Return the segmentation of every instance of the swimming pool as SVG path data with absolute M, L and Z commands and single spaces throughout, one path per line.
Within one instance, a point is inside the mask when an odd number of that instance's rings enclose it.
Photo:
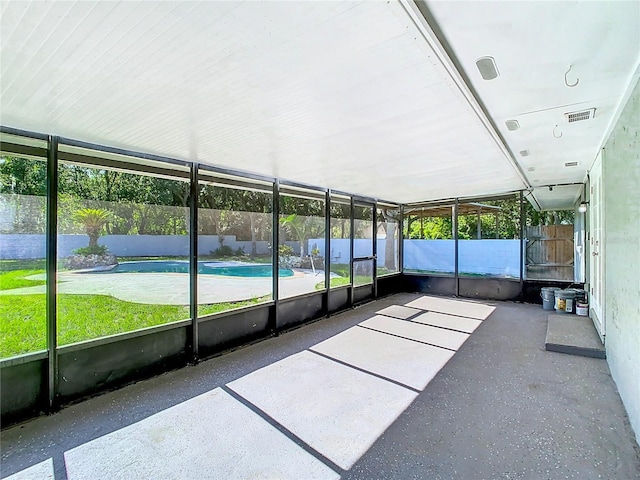
M 272 277 L 272 268 L 271 264 L 252 264 L 236 262 L 199 261 L 198 264 L 198 274 L 215 275 L 249 278 L 260 277 Z M 84 273 L 112 274 L 117 273 L 189 273 L 189 261 L 163 260 L 158 261 L 144 261 L 124 262 L 109 270 L 102 270 L 88 271 Z M 279 277 L 289 277 L 294 275 L 293 271 L 289 269 L 279 269 Z

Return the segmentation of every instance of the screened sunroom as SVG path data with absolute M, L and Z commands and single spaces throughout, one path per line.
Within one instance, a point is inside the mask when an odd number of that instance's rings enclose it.
M 589 294 L 589 315 L 607 354 L 609 367 L 636 436 L 640 430 L 639 225 L 638 221 L 640 8 L 637 2 L 399 2 L 2 2 L 0 125 L 0 242 L 2 337 L 0 348 L 3 425 L 16 423 L 115 388 L 189 365 L 397 294 L 414 292 L 463 300 L 540 303 L 540 288 L 579 286 Z

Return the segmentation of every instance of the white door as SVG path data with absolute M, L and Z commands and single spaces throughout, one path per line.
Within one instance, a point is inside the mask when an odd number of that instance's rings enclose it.
M 603 208 L 602 155 L 599 153 L 589 174 L 590 182 L 589 217 L 590 223 L 589 245 L 590 253 L 589 294 L 590 313 L 600 337 L 604 342 L 605 330 L 604 307 L 604 282 L 603 273 L 604 269 L 603 228 Z

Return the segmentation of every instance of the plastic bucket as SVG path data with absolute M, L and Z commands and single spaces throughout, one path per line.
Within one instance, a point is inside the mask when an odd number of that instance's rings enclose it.
M 577 305 L 578 302 L 585 303 L 587 303 L 586 295 L 586 291 L 582 289 L 576 288 L 566 289 L 574 292 L 575 296 L 573 303 L 573 313 L 577 313 L 576 309 Z
M 587 303 L 579 302 L 580 301 L 576 302 L 576 311 L 577 315 L 582 316 L 588 316 L 589 312 L 589 307 Z
M 559 290 L 555 291 L 555 302 L 554 306 L 557 313 L 572 313 L 575 296 L 575 292 L 569 289 L 564 290 Z
M 556 287 L 543 287 L 541 290 L 541 295 L 543 302 L 543 310 L 554 310 L 555 300 L 555 291 L 560 290 L 560 288 Z

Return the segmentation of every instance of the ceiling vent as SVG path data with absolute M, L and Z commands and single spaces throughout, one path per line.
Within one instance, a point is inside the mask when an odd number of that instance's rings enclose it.
M 578 165 L 578 162 L 576 161 L 572 161 L 574 162 L 567 162 L 564 164 L 566 168 L 567 167 L 573 167 Z
M 592 108 L 590 109 L 581 111 L 566 113 L 564 114 L 567 119 L 568 123 L 572 123 L 580 121 L 589 120 L 594 118 L 595 114 L 596 108 Z

